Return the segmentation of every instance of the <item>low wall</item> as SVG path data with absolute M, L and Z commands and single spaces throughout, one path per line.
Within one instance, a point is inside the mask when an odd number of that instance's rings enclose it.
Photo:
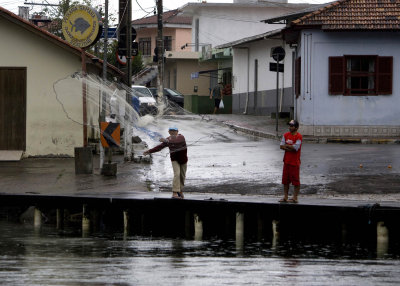
M 184 104 L 184 108 L 189 111 L 193 113 L 200 114 L 209 114 L 213 113 L 214 109 L 214 100 L 210 99 L 209 96 L 189 95 L 185 95 Z M 232 114 L 232 96 L 224 96 L 223 100 L 224 104 L 224 108 L 218 110 L 218 113 L 223 114 Z
M 258 91 L 256 95 L 254 92 L 249 92 L 249 96 L 247 106 L 247 114 L 262 115 L 269 115 L 276 112 L 276 90 L 265 90 L 261 91 Z M 237 93 L 232 95 L 233 99 L 233 108 L 232 113 L 236 114 L 240 114 L 244 112 L 246 107 L 247 93 Z M 292 87 L 288 88 L 284 88 L 282 96 L 282 108 L 279 112 L 290 112 L 293 106 L 293 102 Z M 279 96 L 279 105 L 281 100 Z

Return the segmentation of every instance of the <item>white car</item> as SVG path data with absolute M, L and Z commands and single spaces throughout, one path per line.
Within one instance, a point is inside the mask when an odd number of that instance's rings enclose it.
M 138 85 L 132 85 L 132 101 L 131 103 L 133 107 L 139 114 L 140 115 L 151 114 L 156 115 L 158 110 L 157 105 L 156 101 L 151 92 L 147 87 Z

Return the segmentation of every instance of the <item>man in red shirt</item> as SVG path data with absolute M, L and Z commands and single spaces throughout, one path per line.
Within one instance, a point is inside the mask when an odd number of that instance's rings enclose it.
M 301 161 L 300 162 L 302 139 L 302 135 L 297 131 L 299 127 L 299 123 L 295 120 L 291 120 L 289 123 L 289 132 L 285 133 L 282 138 L 280 145 L 280 149 L 285 150 L 283 161 L 284 163 L 282 179 L 282 183 L 284 186 L 284 196 L 279 202 L 287 202 L 298 203 L 298 196 L 300 189 L 300 178 L 299 174 Z M 289 189 L 290 182 L 294 187 L 293 195 L 291 199 L 288 199 Z
M 172 164 L 174 174 L 172 190 L 173 193 L 172 198 L 184 199 L 183 191 L 186 175 L 188 157 L 187 156 L 187 147 L 184 135 L 178 134 L 178 128 L 174 126 L 169 128 L 169 132 L 170 136 L 166 138 L 162 138 L 158 141 L 162 142 L 162 143 L 151 149 L 145 151 L 143 154 L 146 155 L 157 152 L 161 150 L 166 147 L 169 147 L 170 153 L 170 157 Z

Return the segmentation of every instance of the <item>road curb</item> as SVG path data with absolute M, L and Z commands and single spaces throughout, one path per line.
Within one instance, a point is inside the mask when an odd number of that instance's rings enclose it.
M 235 130 L 248 134 L 259 137 L 273 139 L 278 139 L 278 136 L 275 134 L 265 132 L 254 129 L 243 127 L 233 124 L 225 122 L 224 123 L 225 125 Z
M 312 143 L 325 144 L 329 143 L 352 144 L 400 144 L 400 139 L 388 138 L 323 138 L 303 136 L 303 142 Z M 248 134 L 259 137 L 279 140 L 280 136 L 275 134 L 266 132 L 250 128 L 241 126 L 226 122 L 223 122 L 223 124 L 235 130 Z

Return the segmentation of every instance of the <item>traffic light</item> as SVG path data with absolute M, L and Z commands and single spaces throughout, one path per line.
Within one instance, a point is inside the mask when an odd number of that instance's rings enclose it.
M 158 47 L 155 47 L 154 50 L 153 62 L 158 62 Z
M 127 39 L 126 26 L 124 26 L 120 29 L 118 37 L 118 55 L 122 56 L 126 56 L 127 52 L 127 48 L 126 39 Z

